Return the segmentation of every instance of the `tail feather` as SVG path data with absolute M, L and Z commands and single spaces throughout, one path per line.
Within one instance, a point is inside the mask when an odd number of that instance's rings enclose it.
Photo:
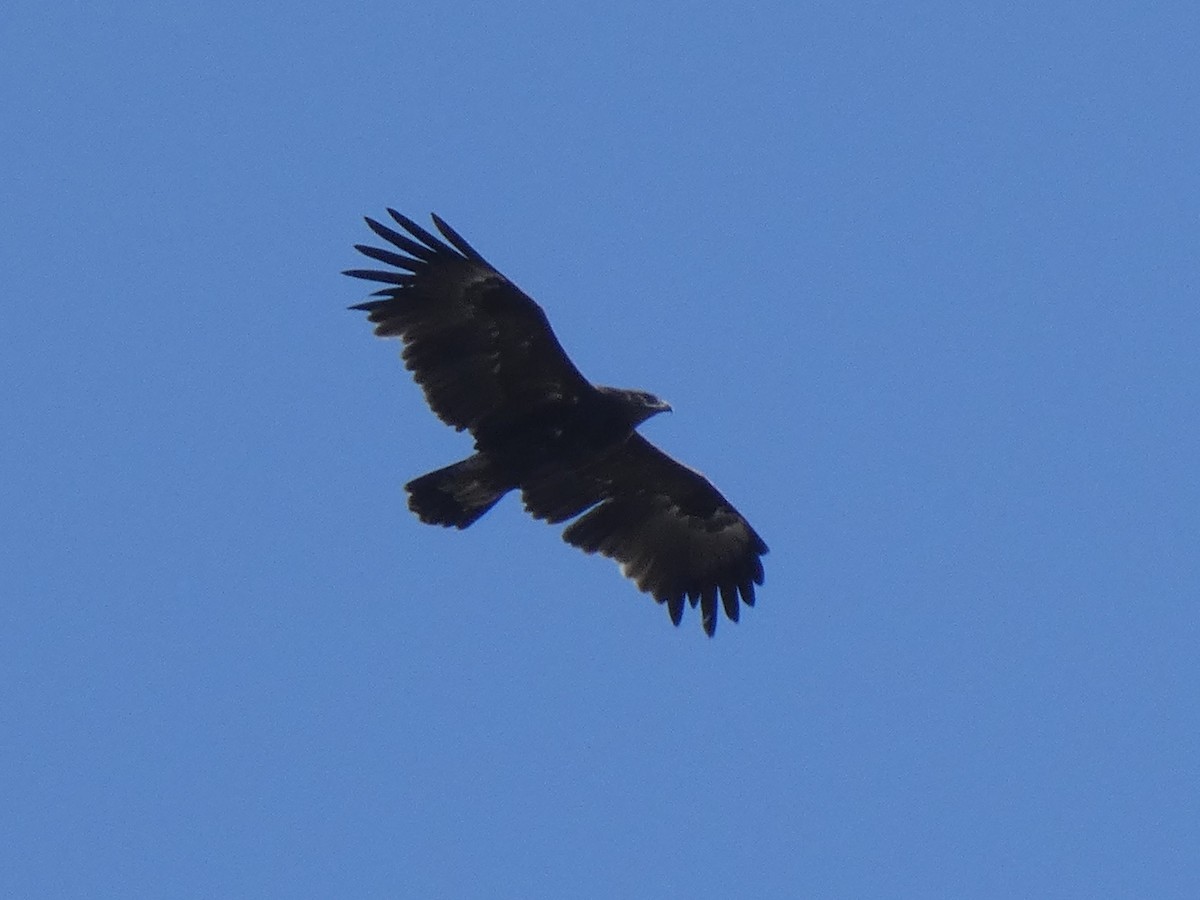
M 409 507 L 423 522 L 462 529 L 471 525 L 495 505 L 514 485 L 509 483 L 496 471 L 489 458 L 480 452 L 469 458 L 417 478 L 405 485 L 409 495 Z

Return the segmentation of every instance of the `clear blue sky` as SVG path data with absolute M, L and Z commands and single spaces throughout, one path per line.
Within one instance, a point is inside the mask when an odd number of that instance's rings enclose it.
M 678 3 L 504 3 L 14 3 L 0 22 L 0 287 L 0 460 L 0 895 L 16 897 L 1200 897 L 1200 304 L 1200 14 L 1193 3 L 767 3 L 741 9 Z M 470 442 L 434 419 L 397 358 L 354 312 L 366 286 L 338 275 L 387 204 L 422 219 L 436 210 L 545 307 L 567 350 L 594 381 L 653 389 L 676 407 L 644 433 L 715 480 L 772 545 L 758 606 L 708 640 L 690 609 L 680 630 L 607 561 L 578 554 L 509 499 L 466 534 L 421 526 L 404 507 L 403 482 L 467 454 Z

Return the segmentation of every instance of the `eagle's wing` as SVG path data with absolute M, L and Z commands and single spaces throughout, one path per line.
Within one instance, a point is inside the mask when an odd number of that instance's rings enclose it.
M 376 299 L 351 308 L 367 311 L 378 336 L 399 336 L 404 342 L 403 358 L 437 417 L 459 430 L 476 428 L 487 415 L 515 416 L 549 399 L 568 398 L 593 390 L 562 349 L 539 305 L 488 263 L 466 241 L 436 215 L 432 218 L 444 241 L 390 208 L 387 212 L 409 235 L 404 235 L 368 217 L 367 224 L 378 236 L 402 252 L 356 244 L 361 253 L 398 270 L 354 269 L 344 274 L 386 284 Z
M 556 523 L 588 511 L 564 531 L 564 540 L 588 553 L 598 552 L 618 562 L 624 574 L 659 602 L 666 603 L 673 622 L 679 625 L 686 599 L 701 609 L 704 630 L 711 636 L 716 628 L 718 594 L 727 617 L 736 622 L 739 616 L 739 598 L 749 606 L 755 601 L 754 585 L 763 583 L 762 557 L 769 549 L 747 521 L 703 475 L 676 461 L 636 433 L 626 441 L 575 469 L 550 471 L 522 488 L 525 506 L 533 515 Z

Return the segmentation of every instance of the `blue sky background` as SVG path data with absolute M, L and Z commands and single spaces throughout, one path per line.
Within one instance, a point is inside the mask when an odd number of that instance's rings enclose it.
M 10 0 L 0 18 L 0 274 L 2 278 L 0 480 L 0 895 L 31 897 L 1200 897 L 1200 489 L 1200 264 L 1200 15 L 1193 3 L 765 3 L 741 9 L 675 2 L 406 4 L 52 3 Z M 643 429 L 662 448 L 708 473 L 772 545 L 759 605 L 708 641 L 690 609 L 680 630 L 606 561 L 578 554 L 509 499 L 466 534 L 421 526 L 404 508 L 403 482 L 467 454 L 469 441 L 434 420 L 387 342 L 346 309 L 366 287 L 339 275 L 387 204 L 422 220 L 436 210 L 545 307 L 567 350 L 595 381 L 653 389 L 676 407 Z

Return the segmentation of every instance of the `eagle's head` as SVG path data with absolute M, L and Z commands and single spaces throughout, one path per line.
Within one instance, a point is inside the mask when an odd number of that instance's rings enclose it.
M 632 427 L 635 427 L 658 413 L 672 411 L 672 407 L 667 403 L 649 392 L 639 390 L 602 387 L 601 392 L 619 401 Z

